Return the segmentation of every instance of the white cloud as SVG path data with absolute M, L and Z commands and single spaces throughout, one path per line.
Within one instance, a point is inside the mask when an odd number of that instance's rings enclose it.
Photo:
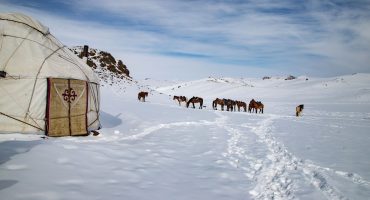
M 76 20 L 66 16 L 55 15 L 46 11 L 12 5 L 8 5 L 5 9 L 17 9 L 34 16 L 51 28 L 52 32 L 61 40 L 68 45 L 77 45 L 88 44 L 94 47 L 109 51 L 127 61 L 128 66 L 132 65 L 133 74 L 144 77 L 148 70 L 153 68 L 153 63 L 164 72 L 155 72 L 159 76 L 169 78 L 176 73 L 188 78 L 199 74 L 216 73 L 238 76 L 242 74 L 262 76 L 277 72 L 286 74 L 303 73 L 310 75 L 338 75 L 342 73 L 369 72 L 370 55 L 370 17 L 365 8 L 359 9 L 350 9 L 331 3 L 316 1 L 312 1 L 297 5 L 287 1 L 252 1 L 236 4 L 222 2 L 216 3 L 209 1 L 124 1 L 107 0 L 103 2 L 95 0 L 64 1 L 75 13 L 100 13 L 101 19 L 109 15 L 111 19 L 124 21 L 119 25 L 106 21 Z M 200 55 L 200 57 L 182 57 L 177 54 Z M 195 70 L 183 70 L 190 67 Z

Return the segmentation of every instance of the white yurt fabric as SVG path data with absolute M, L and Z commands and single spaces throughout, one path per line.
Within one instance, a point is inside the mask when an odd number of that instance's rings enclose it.
M 57 84 L 49 80 L 59 79 L 66 80 L 64 83 L 70 87 L 64 91 L 60 90 L 56 90 L 57 95 L 63 100 L 68 103 L 68 116 L 61 116 L 66 117 L 73 118 L 71 106 L 80 105 L 81 104 L 71 103 L 71 97 L 74 102 L 76 98 L 72 95 L 73 89 L 70 85 L 71 80 L 80 80 L 86 83 L 86 90 L 80 90 L 87 94 L 87 103 L 83 104 L 86 108 L 85 116 L 86 120 L 86 131 L 100 129 L 99 114 L 99 80 L 90 67 L 57 40 L 54 36 L 49 33 L 49 29 L 36 20 L 22 14 L 16 13 L 14 14 L 0 14 L 0 125 L 0 133 L 17 132 L 24 133 L 47 132 L 49 129 L 48 125 L 50 113 L 49 107 L 52 105 L 48 91 Z M 71 132 L 60 135 L 74 135 Z M 71 126 L 70 120 L 68 125 Z

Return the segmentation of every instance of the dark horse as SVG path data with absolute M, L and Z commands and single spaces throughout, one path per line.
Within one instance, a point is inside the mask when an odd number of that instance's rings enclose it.
M 226 104 L 227 111 L 235 111 L 236 103 L 236 101 L 229 99 L 223 99 L 224 101 L 225 106 Z
M 145 103 L 145 96 L 146 98 L 148 96 L 148 92 L 144 92 L 142 91 L 138 93 L 138 99 L 140 102 L 141 98 L 142 98 Z
M 238 108 L 239 113 L 240 111 L 241 106 L 244 110 L 245 113 L 247 109 L 247 104 L 245 102 L 241 101 L 235 101 Z
M 181 106 L 181 102 L 185 102 L 186 104 L 187 98 L 184 96 L 175 96 L 174 95 L 173 100 L 177 100 L 179 104 L 179 106 Z
M 213 102 L 213 109 L 216 110 L 217 110 L 217 105 L 221 105 L 221 109 L 223 112 L 225 103 L 226 102 L 222 99 L 216 98 Z
M 253 112 L 253 108 L 257 114 L 258 109 L 259 111 L 259 113 L 263 113 L 264 107 L 264 106 L 260 101 L 256 101 L 253 99 L 252 99 L 249 104 L 248 112 L 249 110 L 249 112 Z
M 304 105 L 302 104 L 296 107 L 296 115 L 297 117 L 300 116 L 300 115 L 304 108 Z
M 190 103 L 194 104 L 193 105 L 193 108 L 195 108 L 195 107 L 194 103 L 198 103 L 200 104 L 199 109 L 202 109 L 203 105 L 203 98 L 198 97 L 194 97 L 193 95 L 193 97 L 188 100 L 190 101 L 188 101 L 186 106 L 187 106 L 188 109 Z

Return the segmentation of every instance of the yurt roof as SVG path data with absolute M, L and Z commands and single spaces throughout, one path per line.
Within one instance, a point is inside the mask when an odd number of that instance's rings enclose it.
M 33 28 L 44 34 L 48 34 L 49 32 L 49 28 L 43 25 L 38 21 L 30 17 L 20 13 L 0 13 L 0 18 L 1 20 L 5 20 L 12 21 L 24 24 Z
M 43 25 L 38 21 L 26 15 L 17 13 L 0 14 L 0 71 L 4 71 L 11 76 L 19 78 L 29 78 L 44 79 L 49 77 L 71 79 L 86 80 L 90 82 L 99 83 L 99 79 L 92 69 L 58 40 L 49 32 L 49 28 Z

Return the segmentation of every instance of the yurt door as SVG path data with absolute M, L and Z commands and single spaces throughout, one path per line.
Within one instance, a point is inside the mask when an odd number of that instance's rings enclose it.
M 87 99 L 88 91 L 87 82 L 82 80 L 61 79 L 57 78 L 48 78 L 48 90 L 47 109 L 46 113 L 47 119 L 47 136 L 68 136 L 87 135 Z

